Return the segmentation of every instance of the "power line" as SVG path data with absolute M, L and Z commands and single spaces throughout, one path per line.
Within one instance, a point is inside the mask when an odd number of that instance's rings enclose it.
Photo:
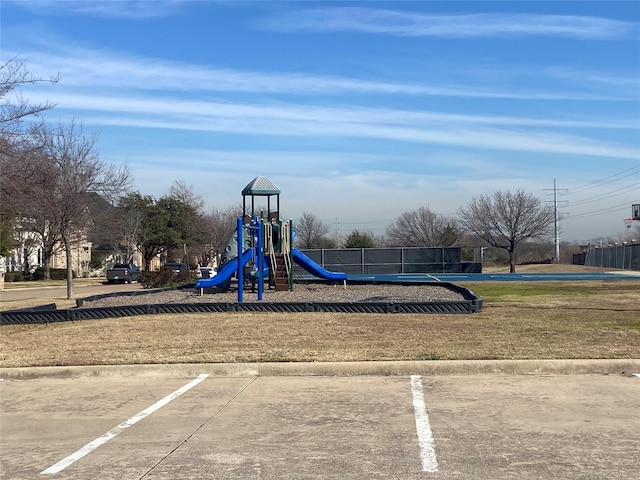
M 614 197 L 627 193 L 629 193 L 637 189 L 640 185 L 640 181 L 635 183 L 621 188 L 620 189 L 604 193 L 584 200 L 580 200 L 573 202 L 569 202 L 569 206 L 579 206 L 591 203 L 596 202 L 609 198 Z
M 585 219 L 615 213 L 619 213 L 621 209 L 630 205 L 628 202 L 611 205 L 606 205 L 623 197 L 636 192 L 640 195 L 640 182 L 637 181 L 631 184 L 621 185 L 627 179 L 640 176 L 640 163 L 634 166 L 586 184 L 582 185 L 570 190 L 566 195 L 574 199 L 567 202 L 569 208 L 584 207 L 580 210 L 589 209 L 590 205 L 597 204 L 598 209 L 576 214 L 572 214 L 566 215 L 572 219 Z M 593 191 L 598 188 L 600 192 Z
M 603 186 L 604 185 L 618 181 L 622 179 L 634 176 L 636 174 L 640 173 L 640 165 L 637 165 L 630 168 L 617 173 L 611 175 L 602 179 L 583 185 L 576 187 L 569 192 L 568 195 L 572 195 Z
M 607 213 L 612 213 L 618 211 L 623 207 L 628 207 L 629 205 L 628 203 L 624 203 L 598 210 L 594 210 L 587 213 L 572 215 L 568 214 L 570 218 L 573 219 L 590 218 L 588 217 L 598 216 Z

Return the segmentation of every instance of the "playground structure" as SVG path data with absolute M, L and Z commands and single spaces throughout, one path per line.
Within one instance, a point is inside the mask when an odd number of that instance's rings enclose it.
M 404 301 L 374 297 L 361 301 L 285 301 L 281 298 L 275 302 L 262 302 L 264 285 L 267 278 L 270 287 L 279 290 L 293 290 L 293 273 L 292 264 L 295 263 L 315 277 L 335 283 L 340 282 L 346 287 L 347 273 L 329 271 L 293 246 L 294 232 L 291 220 L 283 221 L 279 218 L 279 189 L 265 177 L 256 177 L 243 191 L 243 215 L 237 219 L 236 231 L 225 248 L 220 260 L 217 274 L 209 278 L 200 278 L 194 286 L 203 294 L 205 288 L 216 287 L 222 290 L 228 290 L 233 276 L 237 278 L 238 303 L 233 303 L 225 299 L 219 302 L 153 303 L 90 308 L 83 307 L 83 302 L 105 297 L 101 295 L 77 300 L 77 308 L 57 310 L 55 304 L 35 309 L 4 311 L 0 317 L 0 324 L 31 324 L 158 314 L 245 312 L 332 313 L 418 314 L 445 313 L 472 313 L 481 311 L 483 301 L 469 290 L 426 274 L 411 275 L 402 279 L 385 275 L 348 277 L 352 284 L 410 284 L 415 285 L 434 284 L 457 293 L 462 298 L 450 300 L 423 299 Z M 258 289 L 258 302 L 242 302 L 245 279 Z M 267 196 L 267 210 L 256 213 L 255 196 Z M 271 211 L 271 196 L 276 196 L 276 211 Z M 138 291 L 106 295 L 137 295 Z M 248 212 L 247 197 L 251 197 L 251 208 Z
M 298 250 L 293 247 L 294 232 L 291 220 L 281 220 L 280 215 L 280 189 L 267 178 L 260 176 L 254 179 L 242 190 L 243 202 L 243 215 L 237 219 L 236 230 L 222 253 L 218 273 L 215 277 L 199 279 L 194 287 L 203 293 L 205 288 L 216 287 L 222 290 L 228 290 L 233 276 L 237 278 L 238 302 L 242 302 L 245 280 L 257 287 L 258 301 L 263 299 L 264 284 L 266 278 L 270 288 L 280 291 L 293 289 L 293 272 L 292 263 L 294 262 L 311 274 L 321 279 L 346 282 L 347 277 L 345 273 L 328 271 Z M 255 197 L 267 197 L 266 211 L 256 212 Z M 272 199 L 276 197 L 276 209 L 272 211 Z M 251 198 L 250 209 L 247 203 L 247 198 Z

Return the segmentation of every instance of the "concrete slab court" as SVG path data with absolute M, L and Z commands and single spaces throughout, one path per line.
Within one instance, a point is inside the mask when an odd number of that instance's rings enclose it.
M 415 376 L 272 376 L 209 377 L 58 473 L 43 476 L 41 472 L 189 382 L 172 375 L 145 375 L 23 379 L 7 378 L 1 383 L 0 478 L 23 479 L 29 478 L 208 479 L 258 478 L 267 479 L 338 479 L 385 478 L 412 479 L 604 479 L 636 479 L 640 457 L 640 381 L 633 375 L 507 375 L 480 374 L 421 377 L 424 407 L 429 419 L 438 468 L 425 472 L 416 418 Z
M 163 407 L 203 381 L 208 377 L 208 374 L 201 374 L 195 379 L 168 395 L 159 400 L 150 406 L 116 426 L 104 434 L 90 442 L 81 448 L 50 467 L 42 471 L 41 474 L 57 474 L 85 456 L 91 453 L 127 429 Z

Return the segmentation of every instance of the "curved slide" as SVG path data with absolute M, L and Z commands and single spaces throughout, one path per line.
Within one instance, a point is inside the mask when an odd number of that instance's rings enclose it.
M 346 280 L 347 277 L 346 273 L 340 272 L 331 272 L 325 269 L 299 250 L 295 248 L 292 248 L 292 256 L 294 261 L 301 267 L 311 274 L 317 277 L 329 280 Z
M 217 273 L 214 277 L 200 279 L 195 283 L 195 288 L 205 288 L 217 286 L 229 280 L 238 269 L 238 262 L 236 257 L 234 259 L 226 263 Z M 253 251 L 250 248 L 241 255 L 241 262 L 242 266 L 246 265 L 253 257 Z

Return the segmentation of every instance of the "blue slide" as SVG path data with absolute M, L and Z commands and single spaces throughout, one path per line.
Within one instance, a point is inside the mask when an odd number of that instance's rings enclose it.
M 340 272 L 331 272 L 325 269 L 299 250 L 295 248 L 292 248 L 292 255 L 295 262 L 311 274 L 317 277 L 329 280 L 346 280 L 347 276 L 346 273 Z
M 200 279 L 195 283 L 195 288 L 205 288 L 217 286 L 229 280 L 237 270 L 238 266 L 237 258 L 234 259 L 226 263 L 214 277 Z M 241 256 L 241 262 L 242 266 L 246 265 L 253 257 L 253 253 L 251 249 L 247 249 Z

